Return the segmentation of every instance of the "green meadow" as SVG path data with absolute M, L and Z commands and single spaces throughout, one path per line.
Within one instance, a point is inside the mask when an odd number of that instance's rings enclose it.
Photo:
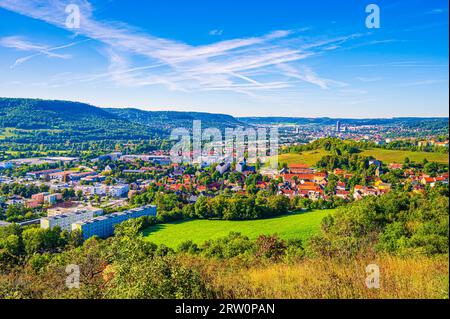
M 408 157 L 411 161 L 418 162 L 422 162 L 426 158 L 429 162 L 448 163 L 449 161 L 449 154 L 430 152 L 418 152 L 398 150 L 389 150 L 376 148 L 362 151 L 361 154 L 365 156 L 372 156 L 381 161 L 388 163 L 392 163 L 394 162 L 399 163 L 403 163 L 405 158 Z
M 425 158 L 430 162 L 449 163 L 449 154 L 432 152 L 419 152 L 400 150 L 389 150 L 378 148 L 372 148 L 374 149 L 362 150 L 360 155 L 365 156 L 371 156 L 387 164 L 392 163 L 403 163 L 405 158 L 408 157 L 411 161 L 418 162 L 422 162 Z M 322 149 L 307 151 L 299 153 L 292 153 L 280 154 L 278 157 L 278 162 L 281 163 L 291 164 L 296 163 L 301 163 L 313 166 L 324 156 L 330 153 Z
M 226 236 L 231 232 L 238 232 L 249 237 L 249 238 L 254 239 L 263 234 L 265 235 L 278 234 L 279 237 L 285 239 L 295 239 L 299 238 L 305 240 L 320 230 L 321 220 L 326 216 L 333 213 L 335 210 L 312 210 L 314 211 L 292 213 L 272 218 L 266 219 L 242 221 L 206 220 L 194 220 L 155 225 L 148 228 L 143 231 L 146 240 L 150 241 L 156 244 L 163 244 L 172 248 L 177 248 L 179 244 L 190 239 L 195 243 L 200 244 L 210 239 L 215 239 Z
M 278 162 L 282 164 L 285 163 L 289 165 L 290 164 L 299 163 L 306 164 L 312 166 L 314 166 L 323 156 L 328 155 L 328 152 L 322 149 L 317 149 L 319 150 L 305 151 L 301 153 L 290 153 L 280 154 L 278 157 Z

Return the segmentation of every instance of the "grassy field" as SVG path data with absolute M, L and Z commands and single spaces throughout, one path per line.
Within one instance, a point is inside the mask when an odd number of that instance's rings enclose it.
M 381 161 L 387 164 L 392 163 L 403 163 L 405 158 L 407 157 L 412 161 L 417 162 L 421 162 L 426 158 L 429 162 L 448 163 L 449 161 L 449 154 L 426 152 L 417 152 L 398 150 L 390 150 L 375 148 L 374 149 L 364 150 L 359 155 L 368 156 L 372 156 Z M 313 166 L 324 156 L 330 154 L 321 148 L 320 150 L 306 151 L 299 154 L 295 153 L 280 154 L 278 158 L 278 162 L 287 164 L 298 163 L 309 164 L 307 165 Z
M 318 149 L 320 150 L 306 151 L 299 154 L 295 153 L 280 154 L 278 157 L 278 162 L 281 163 L 285 163 L 289 164 L 298 163 L 307 164 L 311 166 L 313 166 L 324 156 L 328 154 L 329 153 L 322 149 Z
M 364 150 L 361 154 L 365 156 L 372 156 L 386 163 L 391 163 L 395 162 L 398 163 L 402 163 L 407 156 L 411 161 L 422 162 L 426 158 L 429 162 L 449 163 L 449 154 L 426 152 L 417 152 L 397 150 L 373 149 L 368 150 Z
M 152 226 L 143 231 L 147 240 L 159 244 L 164 244 L 169 247 L 173 248 L 177 248 L 179 244 L 190 239 L 195 243 L 200 244 L 207 240 L 223 237 L 229 234 L 229 232 L 238 232 L 252 239 L 256 238 L 262 234 L 272 234 L 277 233 L 281 238 L 286 239 L 298 238 L 305 240 L 319 231 L 322 218 L 334 212 L 334 210 L 315 210 L 310 212 L 298 213 L 291 213 L 278 217 L 267 219 L 243 221 L 203 220 L 196 220 L 163 224 Z

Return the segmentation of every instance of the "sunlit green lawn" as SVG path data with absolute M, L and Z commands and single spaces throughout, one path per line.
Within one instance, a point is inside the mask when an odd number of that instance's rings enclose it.
M 289 239 L 298 238 L 305 240 L 320 230 L 321 221 L 325 216 L 334 212 L 334 210 L 314 210 L 314 211 L 299 213 L 290 213 L 282 216 L 266 219 L 243 221 L 203 220 L 195 220 L 156 225 L 143 230 L 147 240 L 159 244 L 164 244 L 169 247 L 176 248 L 184 241 L 191 240 L 196 243 L 200 244 L 207 240 L 223 237 L 229 234 L 229 232 L 239 232 L 253 239 L 262 234 L 270 235 L 276 233 L 283 239 Z

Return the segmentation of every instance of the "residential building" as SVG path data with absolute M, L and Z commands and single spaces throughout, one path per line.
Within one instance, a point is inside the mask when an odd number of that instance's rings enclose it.
M 289 164 L 288 167 L 289 173 L 294 174 L 312 174 L 313 172 L 313 170 L 306 164 Z
M 114 234 L 114 227 L 118 224 L 129 219 L 136 218 L 144 216 L 156 216 L 156 206 L 151 205 L 147 205 L 139 208 L 132 209 L 127 211 L 114 213 L 105 215 L 88 220 L 84 221 L 79 221 L 72 224 L 72 230 L 76 229 L 81 231 L 83 235 L 83 239 L 85 240 L 93 236 L 98 236 L 102 238 L 110 236 Z
M 49 204 L 53 204 L 57 202 L 57 201 L 62 199 L 62 194 L 60 193 L 55 193 L 53 194 L 49 194 L 45 196 L 44 197 L 44 202 L 48 203 Z
M 71 173 L 69 176 L 71 181 L 76 181 L 81 180 L 81 179 L 86 177 L 93 176 L 97 175 L 97 173 L 93 171 L 94 172 L 83 172 Z
M 341 123 L 342 122 L 338 121 L 336 123 L 336 132 L 339 133 L 340 133 L 341 129 Z
M 10 196 L 6 202 L 7 205 L 24 205 L 25 203 L 25 199 L 23 197 L 16 195 L 12 195 L 14 196 Z
M 117 185 L 109 186 L 109 188 L 107 192 L 108 195 L 112 197 L 122 197 L 127 195 L 129 190 L 129 186 L 126 184 L 121 184 Z
M 67 179 L 68 175 L 70 175 L 70 172 L 63 171 L 61 172 L 57 172 L 49 174 L 49 178 L 52 180 L 56 180 L 60 182 L 65 182 Z
M 236 170 L 237 172 L 241 172 L 242 173 L 245 169 L 247 165 L 246 164 L 246 159 L 245 159 L 242 161 L 237 163 L 236 166 Z
M 83 206 L 79 205 L 81 206 L 65 208 L 63 207 L 59 207 L 51 208 L 47 210 L 47 216 L 49 217 L 61 215 L 67 215 L 72 214 L 78 212 L 92 211 L 94 216 L 95 217 L 102 214 L 103 210 L 99 208 L 97 208 L 90 206 Z
M 41 203 L 37 201 L 32 199 L 33 200 L 30 200 L 26 201 L 25 206 L 28 208 L 35 208 L 39 207 L 42 203 Z
M 100 212 L 101 214 L 103 210 L 89 209 L 90 208 L 84 209 L 77 208 L 66 214 L 53 215 L 53 216 L 41 218 L 40 221 L 41 228 L 48 229 L 48 228 L 52 229 L 53 227 L 58 226 L 63 230 L 71 231 L 73 223 L 94 219 Z
M 45 170 L 30 172 L 29 172 L 25 175 L 36 179 L 44 179 L 49 178 L 50 174 L 61 172 L 63 171 L 59 169 L 47 169 L 49 170 Z
M 403 164 L 397 163 L 391 163 L 388 165 L 389 169 L 394 170 L 404 169 L 403 168 Z
M 49 193 L 47 192 L 43 192 L 41 193 L 35 194 L 31 196 L 32 199 L 40 204 L 44 203 L 44 200 L 45 196 L 49 195 Z
M 216 172 L 217 171 L 222 175 L 229 169 L 230 165 L 230 163 L 226 162 L 221 162 L 223 163 L 218 164 L 216 168 Z

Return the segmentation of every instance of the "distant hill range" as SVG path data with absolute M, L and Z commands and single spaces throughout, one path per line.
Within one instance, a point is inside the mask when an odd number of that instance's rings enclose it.
M 239 121 L 231 115 L 194 112 L 164 111 L 147 111 L 131 108 L 106 108 L 104 110 L 120 118 L 131 122 L 160 130 L 167 131 L 175 127 L 192 128 L 193 122 L 195 120 L 201 120 L 203 128 L 212 127 L 216 127 L 221 129 L 228 128 L 233 128 L 239 126 L 249 126 L 246 124 Z
M 443 125 L 448 127 L 449 117 L 405 117 L 383 118 L 352 119 L 350 118 L 332 118 L 326 117 L 314 118 L 292 117 L 239 117 L 238 120 L 245 123 L 252 125 L 288 124 L 295 125 L 316 125 L 320 126 L 329 125 L 334 125 L 339 120 L 341 124 L 348 125 L 406 125 L 410 127 L 426 123 L 436 123 L 438 126 Z
M 192 112 L 160 111 L 147 111 L 131 108 L 100 108 L 88 104 L 68 101 L 49 100 L 18 98 L 0 98 L 0 140 L 19 143 L 65 143 L 66 141 L 77 142 L 104 140 L 114 140 L 121 141 L 147 139 L 157 137 L 168 136 L 172 128 L 181 127 L 191 129 L 193 120 L 202 120 L 202 128 L 213 127 L 222 129 L 230 127 L 276 124 L 314 125 L 334 125 L 338 119 L 343 125 L 397 125 L 420 126 L 426 123 L 427 127 L 435 126 L 439 129 L 445 128 L 448 132 L 448 118 L 403 118 L 381 119 L 345 119 L 317 118 L 275 117 L 248 117 L 236 118 L 230 115 Z

